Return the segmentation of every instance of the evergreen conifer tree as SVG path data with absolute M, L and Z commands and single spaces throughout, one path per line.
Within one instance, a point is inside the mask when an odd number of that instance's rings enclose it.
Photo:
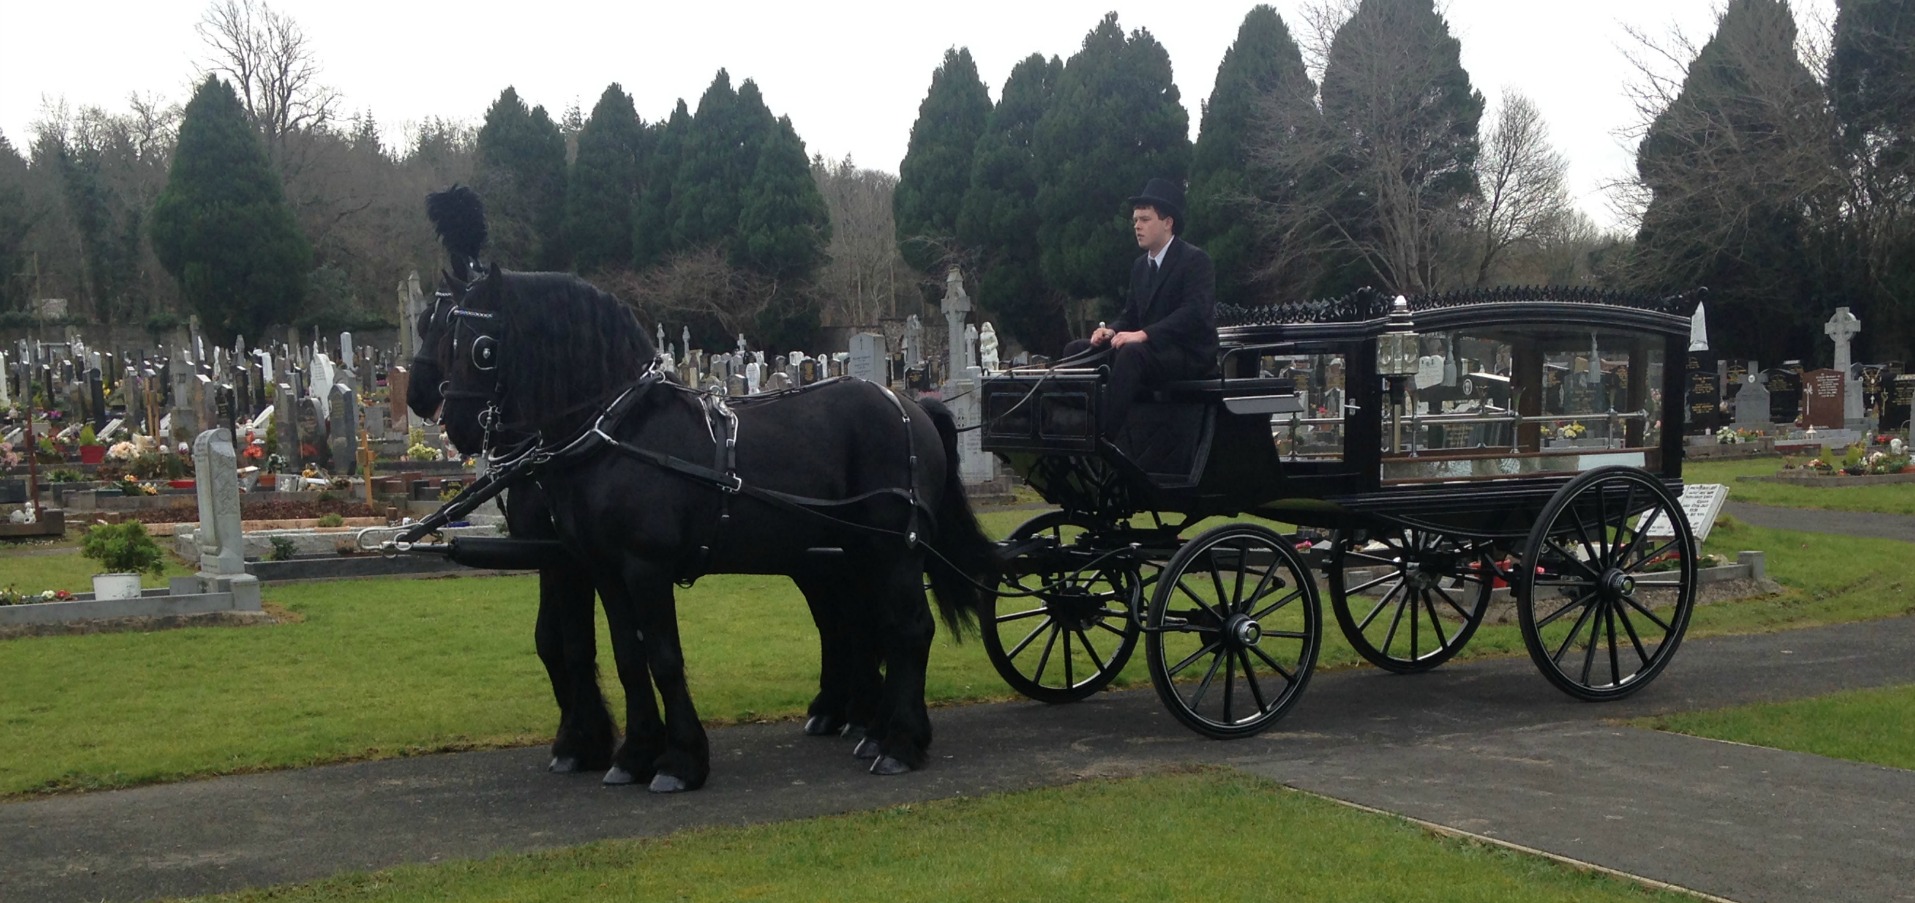
M 674 240 L 673 202 L 678 171 L 682 163 L 686 140 L 691 128 L 692 116 L 682 98 L 668 119 L 654 127 L 655 138 L 649 161 L 645 168 L 644 187 L 639 199 L 631 242 L 633 266 L 642 270 L 660 265 L 679 249 Z
M 1346 242 L 1347 265 L 1343 284 L 1329 286 L 1334 292 L 1366 285 L 1413 294 L 1433 288 L 1442 240 L 1457 233 L 1467 205 L 1476 197 L 1475 163 L 1479 152 L 1478 128 L 1485 103 L 1460 64 L 1460 46 L 1431 0 L 1362 0 L 1349 20 L 1338 29 L 1327 58 L 1320 105 L 1331 146 L 1325 155 L 1341 194 L 1324 204 Z
M 957 223 L 958 239 L 978 255 L 977 304 L 996 318 L 998 327 L 1027 349 L 1056 355 L 1069 338 L 1060 295 L 1048 287 L 1039 266 L 1035 126 L 1050 106 L 1064 65 L 1059 58 L 1034 54 L 1014 66 L 976 146 L 971 174 Z
M 1273 7 L 1259 4 L 1248 13 L 1219 67 L 1215 85 L 1204 107 L 1199 135 L 1193 150 L 1188 198 L 1190 223 L 1187 237 L 1207 250 L 1215 263 L 1220 300 L 1245 303 L 1278 299 L 1257 291 L 1255 275 L 1272 264 L 1273 251 L 1254 219 L 1257 200 L 1285 207 L 1290 179 L 1277 169 L 1293 160 L 1286 129 L 1257 129 L 1260 120 L 1314 124 L 1316 87 L 1306 72 L 1299 47 Z M 1253 142 L 1260 138 L 1270 143 L 1258 149 L 1260 158 L 1276 165 L 1259 165 L 1252 157 Z
M 637 114 L 631 97 L 615 82 L 606 89 L 579 131 L 577 158 L 573 164 L 566 194 L 567 236 L 577 270 L 590 274 L 608 266 L 625 267 L 632 263 L 634 220 L 640 201 L 653 133 Z
M 475 186 L 486 199 L 492 252 L 507 266 L 523 269 L 564 269 L 570 263 L 564 240 L 566 153 L 564 137 L 542 105 L 528 109 L 513 88 L 507 86 L 489 110 L 477 136 L 478 171 L 474 178 Z
M 1834 32 L 1828 79 L 1851 191 L 1845 221 L 1823 240 L 1841 266 L 1839 295 L 1849 299 L 1867 326 L 1860 339 L 1863 350 L 1877 360 L 1915 358 L 1915 11 L 1903 0 L 1840 0 Z
M 956 244 L 957 221 L 971 175 L 974 149 L 990 115 L 992 105 L 968 48 L 949 49 L 935 72 L 912 128 L 906 154 L 899 166 L 899 183 L 893 197 L 893 214 L 900 255 L 909 265 L 941 282 L 942 270 L 965 257 Z
M 152 211 L 151 228 L 152 243 L 162 265 L 177 280 L 182 297 L 216 340 L 227 341 L 235 334 L 262 335 L 267 325 L 289 323 L 299 311 L 313 262 L 310 247 L 297 228 L 277 174 L 271 169 L 262 139 L 250 123 L 231 85 L 209 76 L 186 106 L 167 182 Z
M 1822 91 L 1795 55 L 1796 26 L 1784 0 L 1731 0 L 1720 19 L 1717 30 L 1690 65 L 1679 93 L 1651 125 L 1638 150 L 1637 173 L 1652 195 L 1638 234 L 1632 276 L 1647 289 L 1710 288 L 1712 345 L 1729 354 L 1769 361 L 1815 356 L 1820 312 L 1807 302 L 1815 294 L 1805 201 L 1833 184 L 1832 126 L 1820 117 Z
M 1166 50 L 1143 28 L 1126 37 L 1113 12 L 1085 37 L 1082 48 L 1066 62 L 1054 100 L 1036 127 L 1040 264 L 1048 284 L 1074 298 L 1106 298 L 1109 310 L 1126 289 L 1129 266 L 1139 251 L 1129 237 L 1130 209 L 1126 201 L 1155 176 L 1182 183 L 1187 174 L 1190 151 L 1188 116 L 1181 104 Z

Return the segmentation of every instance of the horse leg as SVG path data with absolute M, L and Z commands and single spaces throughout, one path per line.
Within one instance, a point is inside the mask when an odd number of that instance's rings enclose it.
M 625 563 L 626 585 L 630 587 L 645 657 L 664 708 L 664 745 L 656 760 L 656 768 L 648 789 L 662 793 L 695 790 L 705 785 L 710 769 L 709 743 L 689 692 L 675 609 L 675 600 L 669 570 L 634 558 Z
M 874 580 L 871 601 L 878 607 L 877 620 L 884 625 L 879 641 L 885 672 L 879 704 L 878 730 L 873 732 L 880 750 L 870 769 L 872 774 L 895 775 L 922 768 L 933 735 L 924 698 L 930 648 L 935 635 L 935 623 L 929 610 L 922 580 L 922 561 L 913 555 Z
M 602 574 L 595 582 L 605 609 L 617 671 L 626 697 L 626 735 L 603 778 L 605 785 L 623 785 L 652 780 L 656 772 L 658 759 L 666 747 L 666 729 L 654 696 L 643 633 L 635 599 L 622 580 L 615 574 Z
M 537 652 L 547 671 L 560 711 L 560 721 L 553 745 L 549 770 L 555 773 L 574 773 L 584 770 L 605 770 L 610 764 L 619 736 L 600 690 L 597 674 L 593 587 L 588 576 L 576 570 L 551 570 L 540 571 L 540 601 L 535 630 Z
M 854 634 L 860 627 L 843 616 L 844 601 L 855 591 L 855 584 L 841 575 L 809 573 L 793 575 L 793 580 L 805 597 L 820 639 L 820 688 L 807 710 L 804 733 L 811 736 L 861 736 L 875 714 L 877 681 L 875 658 L 868 653 L 869 642 Z

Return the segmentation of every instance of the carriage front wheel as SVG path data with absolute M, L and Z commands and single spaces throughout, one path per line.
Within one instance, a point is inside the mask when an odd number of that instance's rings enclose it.
M 1315 580 L 1289 541 L 1267 528 L 1249 524 L 1232 524 L 1210 530 L 1182 546 L 1161 572 L 1149 607 L 1145 630 L 1147 655 L 1154 685 L 1169 711 L 1185 725 L 1205 736 L 1224 739 L 1253 735 L 1272 725 L 1299 700 L 1313 669 L 1321 642 L 1319 603 Z
M 1014 529 L 1005 545 L 1021 550 L 999 577 L 999 593 L 986 597 L 981 633 L 987 656 L 1009 686 L 1026 696 L 1047 703 L 1066 703 L 1086 698 L 1107 686 L 1130 660 L 1137 642 L 1138 624 L 1134 611 L 1143 594 L 1141 567 L 1129 547 L 1097 545 L 1099 528 L 1085 520 L 1057 510 L 1039 516 Z
M 1638 468 L 1619 466 L 1588 471 L 1568 482 L 1546 505 L 1529 535 L 1515 581 L 1519 622 L 1528 652 L 1549 682 L 1574 697 L 1595 701 L 1622 698 L 1642 688 L 1668 665 L 1687 628 L 1695 600 L 1697 550 L 1691 529 L 1676 497 L 1656 478 Z
M 1420 528 L 1404 527 L 1337 534 L 1326 571 L 1332 611 L 1349 643 L 1363 657 L 1379 667 L 1397 673 L 1418 673 L 1437 667 L 1462 649 L 1484 618 L 1497 572 L 1488 544 L 1465 541 Z

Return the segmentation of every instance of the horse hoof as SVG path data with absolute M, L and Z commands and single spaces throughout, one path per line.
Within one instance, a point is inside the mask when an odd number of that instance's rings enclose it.
M 806 735 L 811 736 L 826 737 L 839 735 L 845 726 L 845 723 L 829 716 L 818 715 L 811 717 L 805 722 L 803 730 Z
M 653 793 L 674 793 L 686 791 L 690 787 L 682 780 L 669 774 L 659 773 L 652 780 L 649 786 L 649 791 Z
M 637 782 L 636 776 L 632 773 L 619 766 L 613 766 L 607 771 L 602 780 L 603 784 L 607 786 L 618 786 L 629 785 Z
M 853 751 L 854 758 L 864 760 L 878 759 L 880 755 L 879 743 L 867 737 L 859 740 Z
M 890 756 L 879 756 L 873 762 L 869 770 L 871 774 L 886 776 L 905 774 L 913 770 L 907 763 Z
M 571 774 L 579 772 L 582 768 L 578 757 L 566 756 L 553 757 L 548 767 L 549 772 L 557 774 Z

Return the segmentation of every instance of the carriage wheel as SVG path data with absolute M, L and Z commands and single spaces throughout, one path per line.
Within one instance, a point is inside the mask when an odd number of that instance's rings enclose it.
M 1133 614 L 1144 589 L 1137 560 L 1128 549 L 1099 549 L 1083 542 L 1096 529 L 1064 512 L 1048 512 L 1018 527 L 1006 542 L 1011 545 L 1031 539 L 1049 539 L 1051 544 L 1017 557 L 998 579 L 1002 592 L 1036 592 L 1034 596 L 987 596 L 982 624 L 983 644 L 989 659 L 1008 684 L 1023 695 L 1047 703 L 1066 703 L 1086 698 L 1108 685 L 1129 661 L 1137 642 L 1138 624 Z M 1115 552 L 1098 560 L 1101 551 Z
M 1358 653 L 1377 666 L 1396 673 L 1419 673 L 1441 665 L 1464 646 L 1484 618 L 1496 572 L 1488 547 L 1466 543 L 1432 531 L 1407 526 L 1373 533 L 1369 545 L 1360 547 L 1347 536 L 1337 536 L 1327 574 L 1331 608 L 1347 640 Z M 1351 582 L 1345 568 L 1382 569 L 1380 573 Z
M 1313 669 L 1322 638 L 1316 586 L 1312 576 L 1289 542 L 1269 529 L 1249 524 L 1233 524 L 1211 530 L 1184 545 L 1170 560 L 1161 575 L 1148 610 L 1146 645 L 1154 686 L 1174 717 L 1199 733 L 1222 740 L 1259 733 L 1285 714 L 1299 699 Z
M 1693 610 L 1696 580 L 1696 550 L 1692 532 L 1676 498 L 1653 476 L 1630 466 L 1591 470 L 1570 481 L 1549 501 L 1529 536 L 1516 582 L 1518 614 L 1525 645 L 1544 676 L 1564 692 L 1587 701 L 1623 698 L 1647 684 L 1666 666 L 1682 639 Z

